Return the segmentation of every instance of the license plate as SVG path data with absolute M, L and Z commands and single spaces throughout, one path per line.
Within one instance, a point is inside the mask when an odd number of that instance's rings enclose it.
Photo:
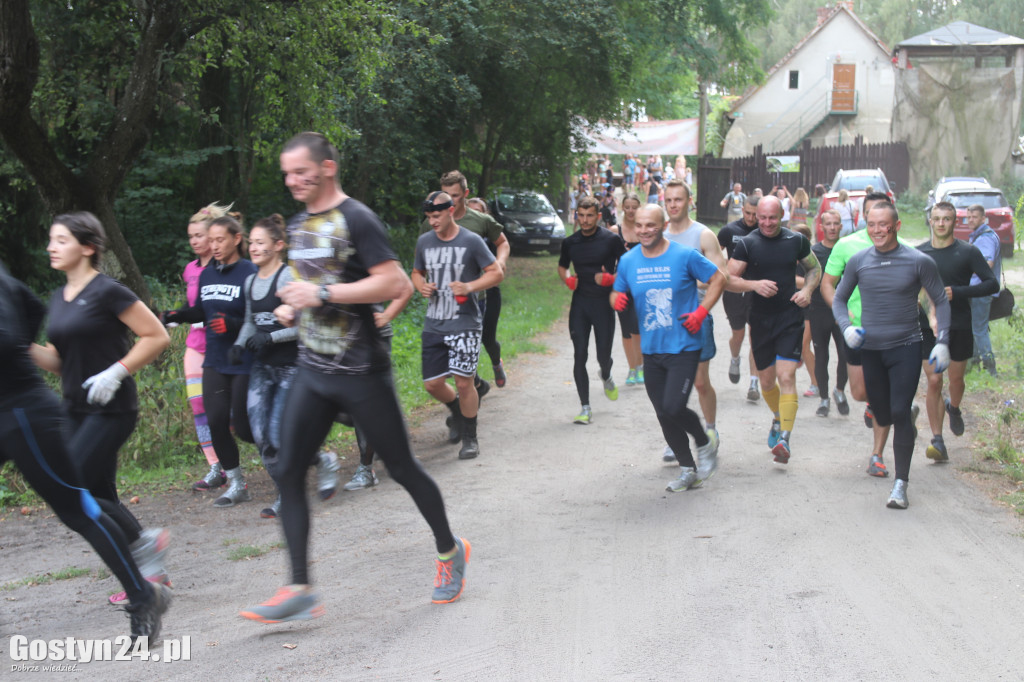
M 528 243 L 532 245 L 546 245 L 550 244 L 550 239 L 528 239 Z

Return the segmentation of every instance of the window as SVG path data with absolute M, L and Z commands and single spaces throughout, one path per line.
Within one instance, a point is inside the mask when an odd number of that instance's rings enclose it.
M 799 89 L 799 71 L 795 70 L 789 70 L 789 89 Z

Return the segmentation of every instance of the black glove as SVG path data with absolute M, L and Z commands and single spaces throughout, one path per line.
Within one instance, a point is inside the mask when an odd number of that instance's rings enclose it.
M 250 351 L 254 353 L 259 353 L 264 347 L 273 343 L 272 337 L 270 332 L 258 330 L 246 340 L 245 347 Z
M 214 333 L 219 335 L 228 334 L 236 334 L 241 327 L 241 319 L 225 315 L 223 312 L 219 312 L 214 315 L 212 320 L 207 325 Z
M 166 325 L 179 322 L 179 312 L 176 310 L 168 310 L 160 313 L 159 318 L 162 324 Z
M 239 345 L 232 345 L 228 352 L 228 360 L 231 365 L 241 365 L 244 348 Z

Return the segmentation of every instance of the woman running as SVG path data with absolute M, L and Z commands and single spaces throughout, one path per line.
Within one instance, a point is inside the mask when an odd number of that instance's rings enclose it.
M 82 483 L 103 510 L 121 529 L 142 572 L 149 580 L 170 585 L 164 561 L 170 534 L 162 529 L 143 530 L 139 522 L 119 500 L 116 485 L 118 451 L 134 431 L 138 415 L 138 397 L 132 374 L 157 358 L 169 346 L 169 338 L 156 316 L 125 286 L 98 271 L 107 236 L 98 219 L 88 211 L 57 216 L 51 226 L 48 250 L 51 267 L 66 274 L 66 284 L 54 291 L 50 301 L 47 334 L 49 342 L 45 347 L 33 343 L 32 356 L 39 368 L 61 375 L 62 394 L 69 415 L 67 444 Z M 110 597 L 112 603 L 124 601 L 127 597 L 123 591 Z M 129 342 L 128 330 L 139 338 L 133 345 Z
M 173 599 L 170 590 L 160 583 L 148 583 L 133 557 L 124 533 L 118 523 L 105 513 L 88 490 L 83 488 L 76 466 L 66 449 L 62 434 L 64 421 L 57 398 L 41 379 L 33 364 L 30 343 L 37 335 L 45 314 L 44 305 L 20 282 L 10 277 L 0 264 L 0 465 L 10 459 L 29 484 L 53 510 L 64 524 L 87 540 L 121 584 L 127 595 L 132 637 L 148 636 L 150 644 L 158 640 L 163 615 Z
M 253 442 L 246 409 L 247 393 L 252 354 L 244 351 L 237 365 L 229 362 L 229 352 L 240 330 L 245 312 L 243 289 L 246 279 L 258 269 L 253 263 L 241 257 L 244 239 L 242 226 L 235 217 L 225 216 L 211 221 L 208 232 L 214 262 L 201 273 L 199 280 L 199 300 L 196 305 L 165 312 L 164 322 L 205 322 L 206 350 L 203 366 L 203 394 L 212 441 L 227 479 L 228 489 L 212 503 L 221 509 L 251 499 L 240 465 L 238 446 L 231 432 L 232 425 L 238 437 L 247 442 Z
M 629 368 L 625 385 L 645 385 L 643 363 L 638 322 L 634 303 L 631 297 L 625 310 L 618 312 L 623 346 Z M 636 213 L 641 204 L 638 196 L 631 191 L 625 195 L 622 201 L 623 219 L 618 228 L 618 233 L 624 243 L 627 251 L 640 243 L 635 230 L 635 221 Z
M 192 485 L 197 490 L 215 489 L 225 485 L 227 480 L 213 446 L 203 400 L 202 379 L 206 345 L 205 332 L 201 323 L 196 323 L 190 330 L 187 337 L 184 364 L 187 398 L 193 414 L 198 443 L 210 467 L 209 473 Z M 191 218 L 187 227 L 190 247 L 198 258 L 185 266 L 183 276 L 186 286 L 186 299 L 189 306 L 196 305 L 199 293 L 199 277 L 213 257 L 208 237 L 209 224 L 214 220 L 225 216 L 231 207 L 212 203 L 201 209 Z

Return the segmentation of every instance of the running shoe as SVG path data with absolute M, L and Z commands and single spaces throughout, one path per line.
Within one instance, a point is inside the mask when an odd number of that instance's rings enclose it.
M 938 463 L 944 463 L 949 461 L 948 453 L 941 436 L 934 437 L 926 449 L 926 454 L 927 458 L 931 459 Z
M 811 385 L 803 394 L 804 397 L 816 397 L 820 394 L 817 386 Z
M 644 370 L 642 365 L 637 369 L 636 380 L 636 385 L 645 385 Z
M 214 462 L 211 466 L 209 472 L 201 479 L 192 484 L 192 488 L 195 490 L 207 491 L 217 489 L 227 484 L 227 478 L 220 462 Z
M 788 463 L 791 453 L 789 442 L 790 434 L 789 432 L 782 432 L 779 436 L 777 443 L 772 449 L 772 453 L 774 456 L 774 462 L 782 464 Z
M 767 440 L 769 448 L 774 448 L 778 442 L 781 432 L 781 423 L 777 420 L 773 420 L 770 429 Z
M 873 424 L 874 416 L 870 404 L 866 404 L 863 416 L 864 421 L 866 428 L 873 428 Z
M 454 415 L 449 415 L 446 419 L 446 425 L 448 429 L 448 441 L 453 444 L 459 442 L 462 438 L 462 418 Z
M 240 469 L 235 469 L 239 473 L 234 478 L 230 478 L 230 483 L 227 490 L 218 499 L 214 501 L 213 506 L 220 508 L 225 508 L 233 506 L 239 502 L 248 501 L 252 498 Z
M 760 398 L 760 391 L 758 386 L 756 383 L 752 383 L 748 389 L 746 397 L 747 401 L 754 403 L 758 402 Z
M 666 490 L 670 492 L 679 492 L 694 488 L 700 487 L 703 481 L 699 477 L 695 468 L 691 467 L 683 467 L 680 476 L 672 481 L 666 486 Z
M 274 503 L 270 506 L 261 510 L 260 514 L 261 518 L 268 519 L 278 518 L 281 506 L 281 498 L 279 494 Z
M 662 454 L 662 458 L 663 462 L 669 463 L 673 463 L 677 464 L 678 461 L 671 447 L 666 444 Z
M 959 436 L 963 435 L 965 427 L 961 411 L 959 407 L 953 407 L 948 397 L 945 401 L 945 408 L 946 412 L 949 417 L 949 421 L 950 429 L 954 435 Z
M 872 454 L 870 460 L 867 470 L 868 475 L 876 477 L 887 477 L 889 473 L 881 457 L 876 454 Z
M 636 369 L 630 369 L 626 378 L 625 383 L 626 386 L 632 386 L 636 384 Z
M 317 467 L 318 495 L 321 501 L 326 501 L 332 498 L 337 492 L 340 466 L 337 454 L 332 451 L 324 451 L 319 454 L 319 459 Z
M 608 399 L 614 401 L 618 399 L 618 390 L 611 376 L 603 381 L 604 391 Z
M 830 412 L 830 402 L 828 398 L 822 398 L 816 411 L 816 415 L 822 417 L 828 417 Z
M 252 606 L 240 612 L 242 617 L 268 624 L 300 620 L 309 620 L 323 615 L 324 610 L 318 597 L 309 586 L 288 585 L 280 588 L 272 598 L 258 605 Z
M 580 412 L 573 420 L 575 424 L 588 425 L 591 423 L 592 411 L 589 405 L 583 405 Z
M 506 385 L 507 377 L 503 367 L 503 364 L 500 360 L 499 363 L 492 366 L 495 383 L 498 388 L 502 388 Z
M 740 367 L 741 357 L 730 358 L 730 363 L 728 372 L 728 376 L 731 383 L 738 384 L 740 379 Z
M 372 467 L 373 466 L 360 464 L 357 468 L 351 480 L 343 486 L 345 491 L 354 491 L 369 488 L 377 485 L 379 481 Z
M 478 399 L 481 400 L 488 394 L 491 388 L 490 383 L 478 377 L 479 382 L 476 386 L 477 391 L 478 395 Z
M 462 593 L 465 585 L 465 572 L 471 553 L 471 544 L 463 538 L 456 538 L 457 553 L 447 560 L 435 559 L 436 569 L 432 602 L 436 604 L 451 603 L 458 599 Z
M 917 420 L 920 412 L 920 407 L 914 403 L 911 408 L 911 422 L 913 434 L 912 437 L 913 441 L 916 441 L 918 434 L 918 429 L 916 425 Z
M 173 595 L 170 589 L 161 583 L 152 583 L 149 598 L 144 602 L 128 605 L 124 610 L 129 614 L 132 642 L 143 636 L 148 637 L 148 642 L 151 646 L 159 639 L 162 623 L 162 616 L 168 609 L 173 599 Z
M 907 481 L 900 479 L 896 479 L 887 502 L 887 507 L 895 509 L 907 509 L 909 505 L 909 501 L 907 495 Z
M 127 594 L 124 590 L 111 595 L 108 599 L 112 605 L 120 605 L 128 602 Z M 145 579 L 151 583 L 159 583 L 168 587 L 172 586 L 169 577 L 165 574 L 161 575 L 149 576 Z
M 703 482 L 709 480 L 717 470 L 718 466 L 718 452 L 720 443 L 720 439 L 716 429 L 708 429 L 707 434 L 709 438 L 708 444 L 704 446 L 699 446 L 697 450 L 698 461 L 697 472 L 698 478 Z
M 850 410 L 849 404 L 844 392 L 836 387 L 832 392 L 833 400 L 835 401 L 839 414 L 845 416 L 849 414 Z
M 458 454 L 458 459 L 463 460 L 476 458 L 480 453 L 478 441 L 477 437 L 466 434 L 463 438 L 462 445 Z

